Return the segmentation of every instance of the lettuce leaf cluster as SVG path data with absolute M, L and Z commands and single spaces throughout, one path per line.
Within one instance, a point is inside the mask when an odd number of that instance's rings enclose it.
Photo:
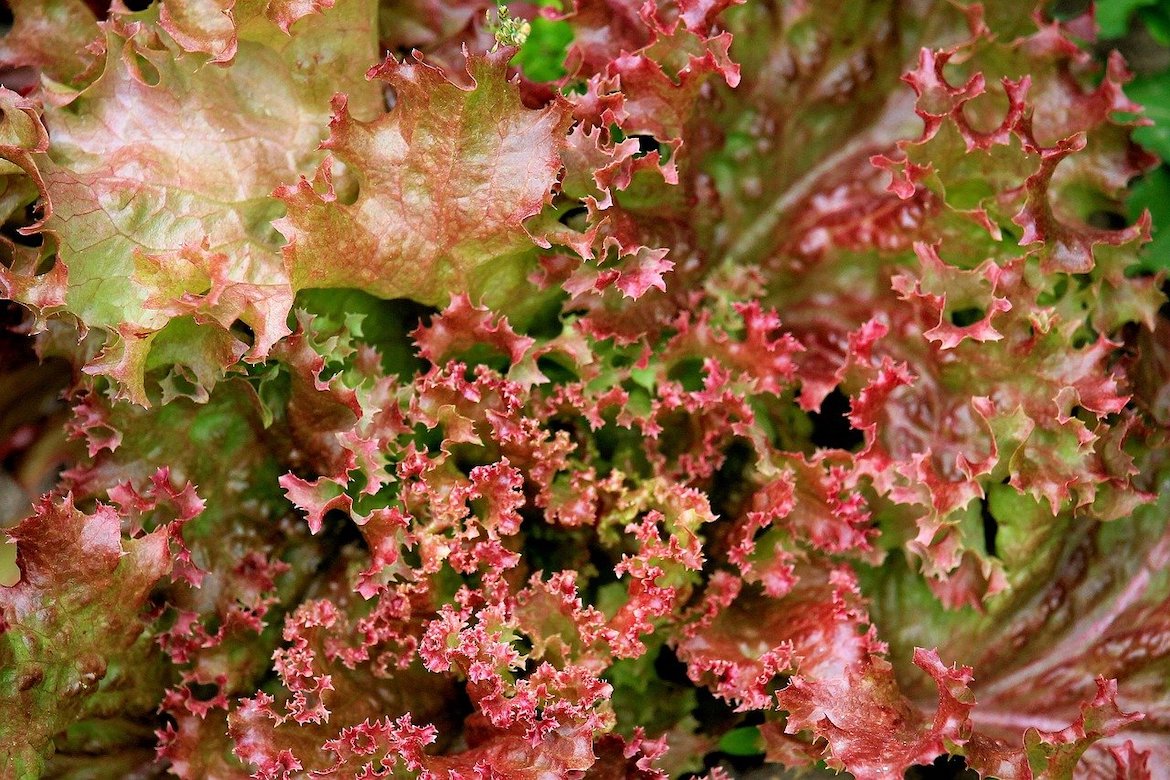
M 870 780 L 963 769 L 988 778 L 1157 778 L 1170 775 L 1170 342 L 1163 242 L 1150 243 L 1164 148 L 1156 77 L 1134 75 L 1100 40 L 1094 10 L 957 0 L 576 0 L 560 5 L 424 0 L 12 0 L 12 24 L 0 43 L 0 317 L 0 511 L 9 541 L 0 592 L 0 776 L 240 778 L 723 778 L 759 763 Z M 1158 33 L 1158 8 L 1132 1 L 1102 8 L 1104 35 L 1118 39 L 1131 12 Z

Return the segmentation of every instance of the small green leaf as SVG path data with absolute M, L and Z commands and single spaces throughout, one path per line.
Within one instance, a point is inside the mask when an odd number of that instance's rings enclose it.
M 1144 247 L 1142 253 L 1142 266 L 1149 270 L 1170 270 L 1170 168 L 1164 165 L 1145 176 L 1132 187 L 1127 205 L 1131 218 L 1137 219 L 1144 210 L 1149 210 L 1153 221 L 1152 242 Z
M 764 752 L 763 740 L 758 728 L 754 726 L 733 729 L 725 733 L 720 740 L 719 747 L 721 751 L 734 756 L 748 756 L 760 754 Z
M 1139 10 L 1139 17 L 1153 39 L 1164 46 L 1170 46 L 1170 11 L 1164 3 L 1159 4 L 1155 3 Z
M 1123 37 L 1126 33 L 1129 25 L 1129 20 L 1136 10 L 1157 4 L 1157 0 L 1102 0 L 1096 4 L 1096 19 L 1099 26 L 1100 36 L 1104 39 L 1114 39 Z
M 1170 159 L 1170 80 L 1159 74 L 1137 78 L 1126 87 L 1126 93 L 1133 100 L 1143 105 L 1146 110 L 1145 116 L 1153 121 L 1154 125 L 1137 128 L 1134 133 L 1134 139 L 1164 159 Z
M 552 20 L 539 16 L 531 20 L 528 36 L 511 62 L 522 69 L 526 77 L 533 81 L 542 82 L 557 81 L 566 75 L 564 64 L 567 49 L 573 38 L 572 27 L 566 22 Z

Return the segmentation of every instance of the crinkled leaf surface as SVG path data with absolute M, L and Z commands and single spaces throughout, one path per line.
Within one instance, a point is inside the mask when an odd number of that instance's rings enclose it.
M 1160 180 L 1134 97 L 1159 97 L 1116 56 L 1095 51 L 1093 18 L 1003 2 L 784 2 L 575 0 L 559 8 L 463 1 L 162 0 L 139 12 L 117 5 L 103 22 L 62 1 L 15 5 L 17 23 L 0 53 L 29 78 L 0 93 L 4 295 L 31 308 L 12 378 L 39 353 L 59 365 L 69 421 L 4 411 L 0 455 L 16 486 L 60 483 L 14 531 L 22 580 L 2 592 L 0 734 L 24 719 L 10 773 L 139 772 L 187 777 L 672 777 L 710 765 L 721 744 L 752 760 L 885 780 L 948 754 L 986 778 L 1161 778 L 1168 769 L 1166 424 L 1170 417 L 1170 333 L 1149 219 L 1125 208 L 1156 200 Z
M 105 25 L 103 70 L 67 104 L 46 111 L 43 120 L 54 141 L 51 151 L 35 161 L 44 179 L 44 229 L 59 241 L 59 260 L 67 272 L 62 309 L 87 326 L 111 332 L 110 344 L 87 370 L 112 375 L 137 403 L 145 400 L 143 374 L 152 339 L 173 318 L 189 313 L 224 331 L 239 319 L 253 331 L 252 358 L 262 357 L 285 332 L 292 291 L 278 254 L 281 239 L 270 224 L 282 211 L 272 191 L 317 165 L 332 92 L 345 89 L 359 114 L 369 115 L 381 101 L 377 89 L 355 74 L 375 61 L 374 36 L 368 3 L 352 0 L 305 21 L 287 34 L 267 20 L 257 20 L 245 33 L 231 69 L 209 65 L 204 57 L 184 54 L 149 18 L 115 17 Z M 211 352 L 207 359 L 229 366 L 239 355 L 215 356 L 217 334 L 209 334 L 207 343 L 193 346 Z
M 16 545 L 20 582 L 0 589 L 3 629 L 0 635 L 0 655 L 3 661 L 2 730 L 4 773 L 14 777 L 37 776 L 43 767 L 43 752 L 55 734 L 80 717 L 93 714 L 150 712 L 164 683 L 143 615 L 151 588 L 169 572 L 171 563 L 165 528 L 132 540 L 123 539 L 120 516 L 112 507 L 99 505 L 91 515 L 78 510 L 69 495 L 59 499 L 45 498 L 32 514 L 9 532 Z
M 556 103 L 539 110 L 525 110 L 518 88 L 507 80 L 505 69 L 510 51 L 469 57 L 465 77 L 471 85 L 453 83 L 437 68 L 422 61 L 388 61 L 370 74 L 394 90 L 395 109 L 371 123 L 355 119 L 346 100 L 337 100 L 329 139 L 323 146 L 356 172 L 357 198 L 350 204 L 334 189 L 328 162 L 318 173 L 319 194 L 306 181 L 280 191 L 290 214 L 280 225 L 288 240 L 283 254 L 295 287 L 359 286 L 383 297 L 410 297 L 428 304 L 444 303 L 452 289 L 464 289 L 489 298 L 528 266 L 521 261 L 533 252 L 532 239 L 523 223 L 547 203 L 561 167 L 559 154 L 570 119 L 566 108 Z

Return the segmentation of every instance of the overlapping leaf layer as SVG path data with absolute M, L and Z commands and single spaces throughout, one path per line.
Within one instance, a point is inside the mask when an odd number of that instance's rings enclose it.
M 948 755 L 990 778 L 1156 778 L 1170 775 L 1170 337 L 1157 265 L 1141 258 L 1151 220 L 1124 218 L 1128 190 L 1155 162 L 1131 137 L 1143 121 L 1120 56 L 1093 57 L 1093 14 L 1057 19 L 1042 7 L 953 1 L 577 0 L 562 8 L 465 0 L 160 0 L 142 9 L 69 0 L 20 0 L 2 43 L 0 288 L 11 333 L 0 344 L 0 483 L 14 563 L 0 594 L 0 776 L 243 778 L 656 778 L 708 771 L 716 779 L 729 752 L 882 780 Z

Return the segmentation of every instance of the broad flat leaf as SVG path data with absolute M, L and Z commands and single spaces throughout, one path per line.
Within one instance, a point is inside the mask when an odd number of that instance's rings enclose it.
M 20 582 L 0 589 L 0 669 L 0 773 L 14 777 L 37 777 L 52 736 L 78 718 L 103 710 L 149 713 L 160 694 L 163 678 L 155 657 L 159 652 L 145 628 L 143 616 L 150 590 L 171 568 L 166 527 L 135 539 L 124 539 L 119 515 L 111 506 L 99 505 L 91 515 L 81 512 L 70 497 L 42 500 L 33 513 L 8 533 L 16 543 Z
M 264 27 L 264 21 L 272 22 L 288 35 L 291 26 L 306 15 L 322 12 L 334 7 L 336 0 L 164 0 L 159 5 L 159 23 L 185 51 L 206 53 L 216 63 L 232 62 L 237 53 L 240 39 Z
M 468 57 L 466 77 L 471 85 L 452 83 L 441 70 L 418 59 L 388 60 L 370 74 L 393 88 L 397 100 L 391 112 L 369 123 L 354 117 L 346 99 L 336 99 L 330 137 L 323 145 L 354 172 L 359 192 L 351 204 L 333 188 L 330 162 L 322 165 L 312 186 L 306 180 L 278 192 L 290 212 L 278 225 L 288 240 L 283 255 L 294 287 L 360 287 L 381 297 L 408 297 L 429 304 L 444 304 L 453 290 L 467 290 L 474 299 L 492 298 L 525 270 L 533 254 L 533 240 L 523 223 L 550 201 L 571 116 L 559 101 L 537 111 L 524 108 L 518 88 L 507 81 L 506 66 L 511 50 Z
M 116 378 L 127 396 L 145 404 L 143 374 L 151 342 L 172 318 L 188 314 L 225 332 L 238 318 L 255 332 L 249 358 L 258 360 L 285 332 L 292 291 L 279 259 L 280 238 L 270 224 L 283 208 L 271 191 L 316 166 L 328 115 L 328 99 L 337 88 L 349 89 L 355 109 L 364 117 L 380 102 L 377 87 L 343 74 L 359 72 L 375 60 L 373 22 L 368 1 L 348 0 L 326 14 L 306 19 L 289 37 L 267 20 L 240 44 L 233 68 L 208 67 L 199 57 L 184 56 L 147 20 L 116 19 L 107 24 L 103 72 L 68 105 L 47 108 L 43 119 L 54 140 L 52 152 L 35 160 L 44 179 L 45 230 L 58 238 L 60 267 L 67 270 L 64 309 L 86 326 L 114 333 L 105 351 L 86 370 Z M 225 336 L 209 334 L 204 361 L 226 368 L 240 353 L 221 344 Z
M 1019 749 L 1023 727 L 1034 726 L 1043 731 L 1058 731 L 1076 720 L 1080 707 L 1094 698 L 1096 676 L 1117 680 L 1116 704 L 1122 711 L 1143 713 L 1145 718 L 1125 726 L 1118 734 L 1092 748 L 1085 759 L 1084 776 L 1105 776 L 1112 764 L 1107 749 L 1131 741 L 1139 751 L 1150 751 L 1150 769 L 1170 769 L 1170 704 L 1165 685 L 1170 666 L 1167 644 L 1170 588 L 1165 569 L 1170 560 L 1170 534 L 1165 521 L 1168 493 L 1163 479 L 1159 504 L 1139 508 L 1133 518 L 1104 524 L 1069 516 L 1047 525 L 1042 520 L 1045 511 L 1028 500 L 992 504 L 1001 521 L 1002 546 L 1020 551 L 1011 591 L 988 601 L 985 611 L 942 609 L 905 570 L 895 566 L 867 577 L 874 595 L 872 614 L 895 659 L 905 662 L 913 646 L 937 646 L 941 655 L 972 666 L 974 679 L 970 686 L 978 702 L 971 717 L 983 735 Z M 928 693 L 924 679 L 903 662 L 898 669 L 908 695 L 916 699 Z

